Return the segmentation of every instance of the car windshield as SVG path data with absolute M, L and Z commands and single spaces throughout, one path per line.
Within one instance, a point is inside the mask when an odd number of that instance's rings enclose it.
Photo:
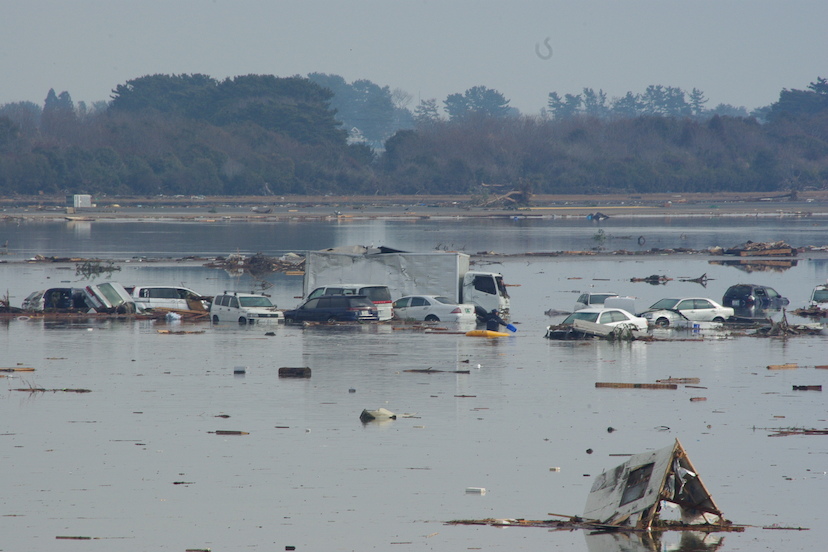
M 446 297 L 440 296 L 439 296 L 432 298 L 436 301 L 443 304 L 450 305 L 455 305 L 456 303 L 448 298 Z
M 253 297 L 239 297 L 239 302 L 242 307 L 274 307 L 270 300 L 266 297 L 260 296 L 255 296 Z
M 581 320 L 593 322 L 597 321 L 599 313 L 595 312 L 591 312 L 577 311 L 566 318 L 561 324 L 572 324 L 576 320 Z
M 828 302 L 828 289 L 815 289 L 814 291 L 812 300 L 816 302 Z
M 674 309 L 680 299 L 673 299 L 667 298 L 669 299 L 664 299 L 660 300 L 653 304 L 650 308 L 651 310 Z

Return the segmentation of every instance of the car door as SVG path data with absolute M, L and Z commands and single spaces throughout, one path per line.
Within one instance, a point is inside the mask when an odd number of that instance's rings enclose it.
M 320 312 L 319 305 L 324 300 L 329 304 L 331 300 L 318 297 L 305 302 L 296 312 L 296 319 L 311 321 L 319 320 Z
M 681 301 L 676 305 L 675 310 L 678 310 L 683 316 L 689 320 L 696 320 L 695 316 L 696 316 L 695 304 L 693 299 L 686 299 Z
M 408 309 L 410 302 L 410 297 L 404 297 L 394 302 L 393 307 L 393 311 L 396 318 L 403 319 L 410 318 L 410 315 L 408 313 Z
M 428 300 L 423 297 L 416 296 L 411 298 L 409 309 L 410 317 L 419 320 L 424 320 L 427 315 L 430 304 Z
M 718 314 L 713 304 L 709 301 L 705 299 L 695 299 L 694 304 L 695 318 L 692 320 L 703 321 L 712 321 Z

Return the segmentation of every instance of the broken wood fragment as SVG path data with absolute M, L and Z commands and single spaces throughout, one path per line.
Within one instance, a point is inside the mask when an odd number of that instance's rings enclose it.
M 30 367 L 21 367 L 17 368 L 0 368 L 0 372 L 34 372 L 36 368 Z
M 51 389 L 28 387 L 30 388 L 21 388 L 13 389 L 14 391 L 27 392 L 50 392 L 54 393 L 59 392 L 85 393 L 92 392 L 88 389 Z
M 648 383 L 625 383 L 603 382 L 595 382 L 595 388 L 618 388 L 653 389 L 670 389 L 674 390 L 678 388 L 678 385 L 674 384 L 668 384 L 658 383 L 654 384 Z
M 785 370 L 796 369 L 798 368 L 798 364 L 794 363 L 786 363 L 788 364 L 772 365 L 768 365 L 767 368 L 769 370 Z
M 219 430 L 210 433 L 214 433 L 217 435 L 249 435 L 249 432 L 232 430 Z
M 797 391 L 822 391 L 822 385 L 794 385 L 792 390 Z
M 470 374 L 470 370 L 436 370 L 432 368 L 426 369 L 409 369 L 403 370 L 403 372 L 410 373 L 441 373 L 464 374 Z
M 700 378 L 690 377 L 679 377 L 675 378 L 671 377 L 666 379 L 657 379 L 656 382 L 659 383 L 689 384 L 696 384 L 700 383 Z

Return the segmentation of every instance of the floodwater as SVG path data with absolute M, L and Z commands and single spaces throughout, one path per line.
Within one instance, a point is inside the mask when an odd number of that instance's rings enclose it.
M 107 320 L 63 322 L 17 319 L 0 321 L 1 367 L 31 366 L 37 371 L 0 377 L 0 460 L 4 465 L 0 518 L 0 550 L 281 550 L 293 545 L 297 551 L 514 550 L 650 550 L 644 542 L 530 528 L 443 525 L 447 520 L 494 518 L 546 519 L 549 513 L 580 515 L 594 476 L 624 461 L 619 455 L 661 448 L 679 438 L 720 509 L 735 523 L 751 525 L 742 533 L 720 533 L 708 544 L 683 544 L 683 550 L 816 550 L 828 539 L 822 513 L 828 488 L 828 438 L 824 436 L 769 437 L 773 428 L 827 428 L 828 412 L 821 392 L 792 390 L 794 385 L 825 385 L 827 336 L 770 339 L 670 330 L 660 335 L 682 339 L 650 343 L 556 342 L 543 339 L 548 309 L 570 310 L 579 291 L 608 290 L 636 297 L 640 310 L 665 296 L 707 296 L 719 301 L 726 287 L 742 281 L 770 285 L 791 299 L 791 309 L 804 305 L 813 286 L 828 279 L 828 259 L 806 253 L 788 270 L 751 272 L 711 263 L 708 256 L 504 258 L 479 268 L 501 271 L 510 285 L 517 335 L 498 340 L 394 330 L 389 324 L 348 327 L 249 326 Z M 440 246 L 511 253 L 589 248 L 597 231 L 593 223 L 529 220 L 247 224 L 94 223 L 0 224 L 0 242 L 10 235 L 8 260 L 75 255 L 129 260 L 111 278 L 126 284 L 183 284 L 205 294 L 256 288 L 260 282 L 184 261 L 143 262 L 142 257 L 226 254 L 238 251 L 270 254 L 358 243 L 425 251 Z M 646 247 L 702 247 L 781 239 L 795 245 L 825 245 L 825 219 L 718 220 L 607 220 L 600 226 L 609 235 L 646 236 Z M 13 263 L 0 264 L 0 287 L 17 306 L 31 290 L 80 284 L 73 264 Z M 699 377 L 700 387 L 671 390 L 595 389 L 595 382 L 651 383 L 666 377 Z M 266 277 L 279 307 L 292 308 L 301 292 L 301 277 L 277 274 Z M 383 407 L 397 413 L 397 420 L 362 425 L 359 412 Z M 281 366 L 310 366 L 311 379 L 279 379 Z M 653 274 L 675 278 L 659 287 L 628 280 Z M 602 242 L 607 249 L 638 249 L 620 236 Z M 16 391 L 27 387 L 92 390 L 88 393 Z M 470 374 L 408 373 L 406 369 L 469 370 Z M 769 371 L 767 364 L 798 363 L 797 370 Z M 679 535 L 667 535 L 661 549 L 681 545 Z M 679 278 L 711 277 L 706 288 Z M 204 332 L 192 334 L 158 334 L 158 328 Z M 86 536 L 97 540 L 55 540 L 59 536 Z M 762 529 L 774 524 L 808 531 Z M 484 487 L 486 494 L 465 493 L 467 487 Z M 218 435 L 215 431 L 243 431 L 247 435 Z

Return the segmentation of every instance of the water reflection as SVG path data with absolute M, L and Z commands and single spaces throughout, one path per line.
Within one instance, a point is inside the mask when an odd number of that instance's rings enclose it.
M 693 531 L 675 531 L 671 532 L 653 532 L 647 533 L 613 532 L 609 533 L 585 532 L 585 538 L 589 552 L 712 552 L 720 549 L 723 544 L 723 535 L 710 533 Z

